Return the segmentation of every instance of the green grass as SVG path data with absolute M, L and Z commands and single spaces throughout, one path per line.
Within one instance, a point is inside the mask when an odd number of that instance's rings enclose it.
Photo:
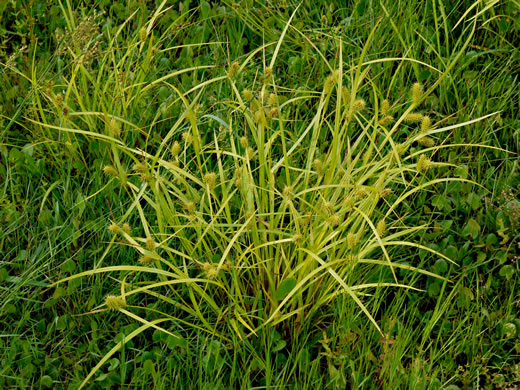
M 518 312 L 518 269 L 520 213 L 518 163 L 520 111 L 518 38 L 520 6 L 515 2 L 428 1 L 423 3 L 358 1 L 346 8 L 325 2 L 280 2 L 279 6 L 250 1 L 218 5 L 135 1 L 129 4 L 98 1 L 88 7 L 68 1 L 0 4 L 1 73 L 0 116 L 0 324 L 0 387 L 76 388 L 89 378 L 88 388 L 123 387 L 134 388 L 514 388 L 520 385 L 520 316 Z M 429 116 L 431 125 L 405 121 L 410 112 Z M 104 301 L 109 294 L 123 299 L 109 304 L 117 311 L 108 311 Z M 421 83 L 425 92 L 412 97 L 413 83 Z

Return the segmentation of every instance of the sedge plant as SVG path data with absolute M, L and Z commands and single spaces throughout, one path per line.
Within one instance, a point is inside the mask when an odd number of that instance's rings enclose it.
M 337 39 L 337 54 L 332 62 L 321 56 L 330 73 L 319 91 L 302 91 L 279 85 L 277 59 L 292 16 L 278 41 L 262 45 L 240 61 L 231 62 L 225 72 L 184 91 L 172 81 L 178 75 L 198 69 L 182 70 L 150 82 L 126 80 L 130 84 L 119 86 L 126 94 L 117 116 L 91 112 L 85 108 L 77 128 L 71 119 L 75 113 L 68 114 L 70 128 L 58 127 L 67 134 L 81 134 L 107 142 L 114 164 L 102 168 L 110 180 L 120 180 L 122 196 L 128 196 L 130 206 L 119 220 L 106 223 L 114 242 L 134 248 L 136 257 L 127 259 L 124 265 L 103 267 L 101 260 L 94 269 L 60 280 L 56 284 L 88 275 L 111 273 L 121 276 L 119 291 L 109 295 L 98 309 L 115 310 L 142 324 L 125 338 L 125 343 L 151 327 L 180 339 L 185 328 L 192 328 L 228 343 L 233 338 L 246 339 L 271 326 L 288 330 L 297 335 L 304 324 L 320 325 L 336 296 L 347 295 L 375 328 L 382 332 L 370 308 L 370 296 L 380 287 L 417 289 L 399 279 L 397 270 L 445 279 L 422 268 L 394 260 L 390 254 L 402 246 L 422 249 L 451 262 L 447 256 L 408 239 L 426 226 L 407 226 L 399 206 L 418 193 L 440 182 L 467 179 L 437 178 L 435 172 L 450 165 L 434 161 L 434 153 L 440 146 L 440 135 L 485 118 L 441 128 L 420 108 L 426 96 L 432 92 L 455 64 L 458 56 L 439 75 L 438 81 L 427 89 L 419 83 L 411 85 L 410 96 L 395 102 L 384 99 L 371 78 L 370 65 L 379 61 L 414 61 L 406 58 L 364 61 L 371 34 L 357 64 L 344 64 L 342 40 Z M 182 109 L 158 144 L 130 144 L 121 131 L 121 126 L 137 127 L 120 117 L 137 101 L 159 85 L 172 91 Z M 229 91 L 228 99 L 218 102 L 219 112 L 205 98 L 205 90 L 216 85 Z M 81 123 L 94 123 L 102 114 L 107 126 L 105 133 L 80 129 Z M 154 21 L 136 35 L 135 50 L 142 50 Z M 123 345 L 123 341 L 115 345 L 92 370 L 82 385 Z M 386 276 L 376 282 L 368 281 L 383 271 Z M 243 76 L 247 73 L 257 74 L 253 81 Z M 127 223 L 133 215 L 139 226 Z M 36 123 L 44 128 L 57 128 L 41 122 Z M 270 62 L 265 60 L 265 52 L 271 52 Z

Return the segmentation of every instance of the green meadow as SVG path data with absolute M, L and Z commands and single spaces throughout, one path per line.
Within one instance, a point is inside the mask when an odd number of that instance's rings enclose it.
M 518 389 L 520 385 L 520 53 L 520 1 L 494 0 L 218 1 L 129 0 L 125 1 L 3 0 L 0 11 L 0 388 L 69 389 Z

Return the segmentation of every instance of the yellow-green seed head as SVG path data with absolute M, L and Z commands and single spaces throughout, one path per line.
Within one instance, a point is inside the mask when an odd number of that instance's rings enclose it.
M 145 42 L 148 34 L 147 35 L 147 31 L 145 27 L 142 27 L 139 32 L 139 34 L 141 42 Z
M 337 215 L 333 215 L 328 218 L 327 219 L 327 224 L 332 228 L 333 228 L 337 226 L 341 223 L 341 219 L 340 216 Z
M 142 265 L 149 265 L 153 264 L 156 260 L 156 259 L 150 256 L 144 255 L 139 258 L 139 263 Z
M 210 190 L 214 189 L 216 185 L 217 180 L 217 176 L 215 172 L 209 172 L 205 174 L 203 179 L 204 181 L 208 186 Z
M 429 116 L 424 116 L 421 123 L 421 131 L 423 132 L 427 132 L 431 127 L 431 120 Z
M 127 179 L 127 175 L 126 172 L 122 171 L 121 173 L 120 171 L 119 177 L 120 181 L 123 186 L 126 186 L 128 183 Z
M 207 263 L 202 264 L 201 269 L 202 267 L 202 269 L 206 275 L 207 278 L 213 280 L 214 278 L 215 280 L 218 275 L 217 268 L 211 263 L 205 262 Z
M 146 173 L 143 173 L 139 175 L 140 179 L 144 182 L 149 183 L 152 181 L 152 176 L 150 174 Z
M 367 195 L 367 191 L 363 188 L 359 188 L 355 193 L 354 195 L 357 200 L 361 200 L 365 198 Z
M 63 95 L 60 93 L 58 93 L 55 98 L 56 105 L 59 107 L 61 107 L 63 104 Z
M 156 243 L 152 237 L 148 237 L 146 238 L 146 242 L 145 244 L 147 249 L 151 251 L 153 251 L 156 247 Z
M 417 140 L 418 144 L 424 147 L 433 147 L 435 144 L 435 142 L 433 138 L 425 136 L 418 139 Z
M 378 123 L 382 126 L 386 126 L 390 124 L 394 121 L 394 117 L 390 115 L 388 115 L 384 117 Z
M 130 234 L 131 232 L 131 228 L 129 224 L 128 223 L 124 223 L 122 227 L 122 229 L 126 234 Z
M 240 66 L 238 62 L 237 63 L 236 61 L 232 63 L 228 71 L 228 75 L 231 79 L 235 77 L 238 71 Z
M 357 235 L 351 232 L 347 234 L 347 246 L 349 250 L 353 250 L 356 246 L 358 241 Z
M 286 185 L 283 190 L 283 196 L 288 199 L 291 199 L 293 196 L 293 187 L 291 186 Z
M 120 135 L 121 130 L 119 125 L 117 121 L 113 118 L 112 118 L 109 123 L 110 134 L 115 137 L 119 137 Z
M 254 96 L 252 92 L 248 89 L 244 89 L 242 93 L 244 98 L 246 102 L 249 102 L 253 100 Z
M 218 276 L 218 272 L 217 268 L 213 266 L 206 272 L 206 277 L 210 280 L 215 280 Z
M 279 109 L 275 107 L 274 107 L 270 109 L 268 113 L 268 117 L 271 119 L 275 117 L 279 114 Z
M 312 215 L 308 214 L 305 214 L 301 219 L 301 226 L 304 228 L 306 228 L 311 224 L 312 220 Z
M 422 97 L 423 92 L 423 88 L 421 84 L 419 83 L 414 83 L 412 87 L 412 99 L 413 103 L 417 105 Z
M 399 156 L 402 156 L 406 150 L 406 144 L 402 143 L 401 143 L 395 145 L 396 151 Z
M 140 163 L 136 163 L 133 168 L 134 171 L 138 173 L 145 173 L 147 170 L 146 166 L 144 164 Z
M 184 207 L 188 214 L 193 214 L 195 210 L 195 206 L 196 206 L 194 202 L 192 201 L 187 201 L 184 205 Z
M 264 115 L 262 109 L 258 109 L 254 114 L 254 118 L 253 118 L 255 123 L 260 124 Z
M 117 170 L 112 166 L 110 165 L 108 165 L 103 168 L 104 175 L 105 174 L 109 176 L 117 177 L 119 175 Z
M 121 228 L 114 222 L 109 225 L 108 229 L 110 233 L 115 234 L 119 233 L 121 230 Z
M 250 160 L 252 160 L 255 154 L 255 150 L 251 147 L 248 147 L 246 151 L 247 158 Z
M 333 75 L 329 75 L 326 79 L 324 83 L 324 93 L 328 95 L 329 94 L 331 93 L 333 88 L 335 84 L 335 80 Z
M 272 76 L 273 72 L 272 68 L 270 67 L 266 67 L 264 73 L 263 78 L 262 76 L 262 81 L 264 84 L 268 84 Z
M 232 262 L 228 260 L 229 261 L 225 261 L 221 269 L 228 272 L 232 270 L 233 266 Z
M 350 197 L 345 200 L 345 205 L 347 209 L 347 211 L 351 211 L 354 208 L 355 204 L 354 200 Z
M 248 146 L 248 141 L 247 137 L 243 136 L 240 139 L 240 143 L 243 148 L 246 149 Z
M 359 112 L 360 111 L 364 109 L 366 105 L 366 103 L 364 99 L 356 99 L 352 105 L 352 109 L 353 113 Z
M 126 303 L 123 298 L 119 296 L 109 295 L 105 298 L 105 303 L 107 307 L 111 310 L 118 311 L 126 307 Z
M 171 153 L 173 157 L 177 157 L 181 150 L 181 146 L 178 141 L 175 141 L 172 146 L 171 149 Z
M 392 191 L 390 188 L 384 188 L 380 193 L 380 197 L 384 199 L 391 195 Z
M 425 172 L 430 168 L 432 164 L 430 160 L 423 154 L 421 154 L 419 158 L 417 163 L 416 168 L 418 172 Z
M 423 118 L 423 115 L 419 113 L 410 113 L 406 115 L 403 120 L 406 122 L 411 123 L 418 123 L 422 122 Z
M 322 206 L 323 212 L 329 216 L 331 216 L 334 212 L 334 206 L 331 202 L 325 201 Z
M 276 102 L 277 98 L 276 94 L 272 93 L 270 93 L 268 100 L 268 105 L 272 107 L 276 105 Z
M 386 224 L 384 220 L 380 220 L 377 225 L 376 228 L 377 234 L 381 237 L 385 235 L 386 231 Z
M 191 133 L 189 132 L 184 132 L 182 135 L 182 137 L 185 143 L 190 144 L 193 142 L 193 137 Z
M 382 112 L 383 116 L 387 116 L 389 114 L 390 108 L 390 104 L 388 100 L 389 99 L 384 99 L 381 104 L 381 114 Z
M 297 233 L 293 235 L 292 239 L 293 243 L 295 243 L 297 245 L 301 244 L 302 240 L 303 240 L 303 236 L 300 234 Z

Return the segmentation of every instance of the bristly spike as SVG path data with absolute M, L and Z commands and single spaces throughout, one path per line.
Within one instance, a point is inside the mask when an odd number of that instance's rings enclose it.
M 120 296 L 108 295 L 105 299 L 105 303 L 107 307 L 111 310 L 118 311 L 126 307 L 127 305 L 124 299 Z
M 417 105 L 419 104 L 423 94 L 423 88 L 421 84 L 417 82 L 413 84 L 412 89 L 412 100 L 415 105 Z

